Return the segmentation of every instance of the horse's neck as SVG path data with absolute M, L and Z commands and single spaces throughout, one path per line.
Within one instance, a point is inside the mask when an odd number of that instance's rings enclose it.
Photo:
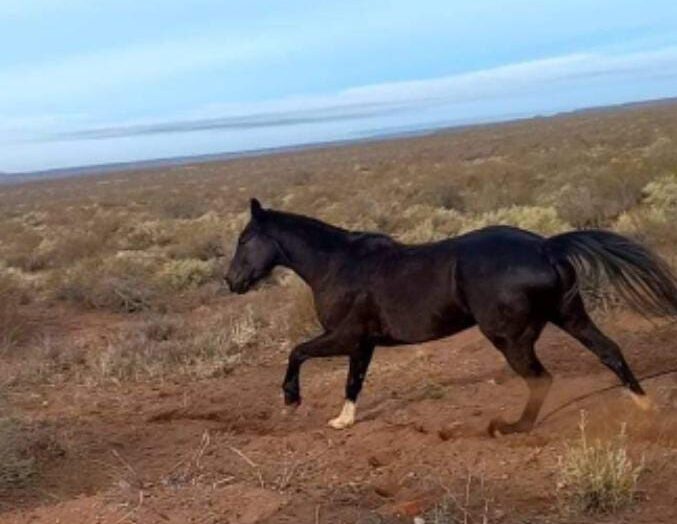
M 281 264 L 297 273 L 313 290 L 318 290 L 322 282 L 329 271 L 332 264 L 335 264 L 342 255 L 343 248 L 347 241 L 347 236 L 343 236 L 335 231 L 328 232 L 329 238 L 322 238 L 315 232 L 308 233 L 302 229 L 285 228 L 277 231 L 275 237 L 279 244 L 282 251 Z

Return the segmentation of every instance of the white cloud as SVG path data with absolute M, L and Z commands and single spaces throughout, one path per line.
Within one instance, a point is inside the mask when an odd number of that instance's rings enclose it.
M 393 102 L 431 101 L 440 100 L 456 102 L 470 101 L 490 97 L 511 95 L 523 89 L 543 88 L 554 83 L 569 82 L 585 79 L 589 80 L 628 77 L 647 74 L 677 75 L 677 46 L 656 50 L 615 55 L 599 53 L 582 53 L 512 64 L 435 79 L 379 84 L 349 89 L 340 94 L 340 98 L 347 100 L 359 100 L 363 102 L 380 102 L 387 100 Z
M 620 103 L 677 95 L 677 46 L 648 51 L 618 53 L 604 52 L 573 54 L 523 62 L 437 78 L 366 85 L 320 95 L 299 95 L 256 103 L 211 105 L 163 120 L 102 121 L 83 114 L 35 115 L 12 119 L 0 117 L 0 150 L 3 164 L 0 169 L 14 171 L 243 150 L 370 136 L 395 130 L 408 130 L 544 114 L 596 105 Z M 146 57 L 131 64 L 119 64 L 118 76 L 135 70 L 140 74 L 159 75 L 169 74 L 160 63 L 155 71 L 143 71 L 145 60 L 158 58 L 156 47 L 145 53 L 133 52 L 134 57 Z M 185 68 L 196 67 L 184 46 L 177 54 L 177 64 Z M 215 53 L 202 59 L 220 61 L 233 56 Z M 85 144 L 82 138 L 101 138 Z M 244 50 L 240 56 L 257 50 Z
M 572 85 L 593 87 L 601 83 L 618 82 L 633 82 L 659 75 L 665 80 L 677 77 L 677 45 L 656 50 L 619 54 L 591 53 L 573 54 L 512 64 L 433 79 L 385 83 L 356 87 L 319 96 L 298 96 L 256 103 L 215 105 L 197 110 L 190 115 L 170 121 L 129 122 L 122 125 L 104 126 L 79 131 L 68 136 L 87 138 L 108 137 L 212 129 L 237 129 L 300 124 L 338 120 L 367 118 L 439 105 L 459 105 L 499 99 L 509 99 L 535 93 L 540 95 Z

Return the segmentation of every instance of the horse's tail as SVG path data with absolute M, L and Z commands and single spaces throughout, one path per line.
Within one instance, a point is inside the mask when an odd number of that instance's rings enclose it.
M 545 241 L 546 251 L 556 264 L 567 261 L 574 267 L 577 279 L 589 277 L 597 278 L 603 276 L 609 280 L 618 294 L 622 298 L 634 309 L 644 315 L 677 316 L 677 280 L 667 263 L 644 246 L 619 234 L 600 230 L 583 230 L 570 232 L 554 236 Z

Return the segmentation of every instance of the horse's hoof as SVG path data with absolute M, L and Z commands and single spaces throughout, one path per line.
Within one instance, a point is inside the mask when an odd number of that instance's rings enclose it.
M 340 416 L 335 418 L 328 421 L 328 426 L 334 429 L 338 430 L 342 430 L 352 426 L 354 423 L 354 421 L 346 420 Z
M 532 428 L 528 427 L 528 428 L 518 422 L 517 423 L 512 424 L 505 422 L 502 418 L 491 419 L 488 429 L 489 435 L 494 438 L 516 433 L 523 433 L 527 432 Z
M 351 401 L 346 401 L 341 412 L 339 416 L 335 418 L 330 420 L 328 423 L 329 426 L 335 429 L 340 430 L 347 428 L 353 425 L 355 421 L 355 403 Z
M 630 392 L 631 397 L 637 407 L 646 412 L 654 412 L 658 411 L 658 407 L 648 395 L 639 395 L 635 393 Z
M 501 429 L 507 424 L 501 419 L 492 419 L 490 422 L 487 430 L 490 437 L 495 438 L 499 438 L 505 434 Z
M 295 407 L 297 407 L 301 405 L 301 397 L 297 395 L 295 395 L 289 394 L 285 392 L 284 398 L 284 402 L 286 406 Z

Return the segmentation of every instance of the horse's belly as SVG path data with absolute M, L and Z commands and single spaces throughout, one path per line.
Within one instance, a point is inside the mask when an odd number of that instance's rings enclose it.
M 416 307 L 415 303 L 409 308 L 398 310 L 387 310 L 382 312 L 381 321 L 381 328 L 384 336 L 390 339 L 395 343 L 419 343 L 452 335 L 473 325 L 475 320 L 459 308 L 451 304 L 431 310 L 427 308 Z

